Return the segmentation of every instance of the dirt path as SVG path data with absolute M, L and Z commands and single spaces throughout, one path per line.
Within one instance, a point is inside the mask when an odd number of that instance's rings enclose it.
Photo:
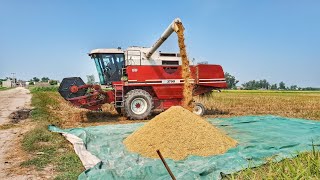
M 2 130 L 0 130 L 0 179 L 37 179 L 33 175 L 29 174 L 23 175 L 17 175 L 10 172 L 10 168 L 20 164 L 22 160 L 21 157 L 9 157 L 8 155 L 13 152 L 19 151 L 17 144 L 19 144 L 19 140 L 21 139 L 21 135 L 25 133 L 29 128 L 29 126 L 26 119 L 22 122 L 20 122 L 18 127 Z M 23 108 L 30 108 L 31 95 L 28 89 L 20 87 L 17 88 L 3 91 L 0 91 L 0 125 L 6 124 L 10 123 L 9 115 L 13 112 Z
M 20 87 L 12 89 L 9 90 L 1 91 L 0 92 L 0 125 L 3 124 L 7 123 L 10 121 L 8 117 L 10 114 L 11 113 L 15 111 L 24 107 L 30 106 L 31 96 L 31 95 L 29 91 L 30 90 Z

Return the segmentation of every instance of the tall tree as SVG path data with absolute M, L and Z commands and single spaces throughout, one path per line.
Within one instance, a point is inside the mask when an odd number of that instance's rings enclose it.
M 252 90 L 257 89 L 256 85 L 257 87 L 257 84 L 255 80 L 251 80 L 251 81 L 246 82 L 243 84 L 241 85 L 245 88 L 243 89 Z
M 94 75 L 87 75 L 87 84 L 94 84 L 95 83 L 95 79 Z
M 233 76 L 227 72 L 226 71 L 225 76 L 228 87 L 228 89 L 236 89 L 236 84 L 240 81 L 236 80 L 235 76 Z
M 42 77 L 41 80 L 41 82 L 48 82 L 50 79 L 47 77 Z
M 277 90 L 278 89 L 277 84 L 272 84 L 271 87 L 272 90 Z
M 279 89 L 284 90 L 286 89 L 285 83 L 281 81 L 279 84 Z
M 58 83 L 58 81 L 56 80 L 49 80 L 49 84 L 52 85 L 57 85 Z
M 297 90 L 298 88 L 298 86 L 296 85 L 292 85 L 291 87 L 290 85 L 290 90 Z
M 265 89 L 270 89 L 270 83 L 265 79 L 261 80 L 252 80 L 247 82 L 241 85 L 245 88 L 244 89 L 250 90 Z
M 41 81 L 40 80 L 39 78 L 35 77 L 33 77 L 32 81 L 37 82 Z

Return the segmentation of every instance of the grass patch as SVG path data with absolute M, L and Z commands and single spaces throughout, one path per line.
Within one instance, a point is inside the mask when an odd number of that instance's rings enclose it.
M 11 89 L 13 88 L 1 87 L 0 86 L 0 91 L 9 90 L 7 89 Z
M 60 118 L 52 114 L 49 107 L 60 105 L 55 99 L 49 98 L 49 93 L 53 93 L 51 90 L 47 90 L 43 91 L 37 89 L 32 91 L 31 91 L 33 95 L 32 100 L 32 106 L 36 108 L 32 112 L 31 116 L 32 120 L 38 123 L 36 127 L 25 134 L 22 140 L 22 146 L 25 151 L 32 155 L 32 158 L 28 159 L 28 160 L 21 163 L 21 166 L 28 167 L 34 167 L 38 170 L 41 170 L 48 166 L 53 166 L 58 173 L 56 177 L 58 179 L 77 179 L 78 176 L 84 169 L 80 160 L 74 151 L 70 143 L 62 136 L 58 133 L 55 133 L 48 131 L 48 125 L 53 124 L 58 126 L 61 122 Z
M 47 124 L 52 124 L 58 126 L 61 124 L 61 119 L 53 114 L 52 113 L 50 110 L 50 107 L 54 107 L 59 106 L 59 103 L 56 99 L 50 98 L 50 92 L 46 92 L 45 90 L 44 92 L 38 91 L 34 91 L 32 92 L 33 96 L 31 102 L 33 107 L 35 107 L 33 111 L 31 112 L 32 120 L 42 123 L 43 122 Z
M 22 141 L 22 145 L 24 149 L 30 152 L 35 151 L 46 151 L 56 147 L 54 145 L 58 144 L 59 145 L 63 139 L 60 135 L 49 132 L 45 127 L 39 126 L 34 129 L 25 134 L 25 135 Z M 51 143 L 47 145 L 48 142 L 50 142 Z
M 81 162 L 78 157 L 75 153 L 70 153 L 70 152 L 63 155 L 58 158 L 58 165 L 56 170 L 59 172 L 61 172 L 55 179 L 59 180 L 70 179 L 77 179 L 78 175 L 77 169 L 81 169 L 83 168 Z
M 39 92 L 57 92 L 58 90 L 58 86 L 53 86 L 41 87 L 33 86 L 29 88 L 32 93 Z
M 314 150 L 310 152 L 301 153 L 296 157 L 292 159 L 284 159 L 283 161 L 275 163 L 271 160 L 270 160 L 263 166 L 256 168 L 252 168 L 250 167 L 245 170 L 239 172 L 228 176 L 223 179 L 241 179 L 245 180 L 258 179 L 319 179 L 320 177 L 320 160 L 319 162 L 320 153 L 318 150 Z
M 49 155 L 40 155 L 42 156 L 38 156 L 26 161 L 22 162 L 21 165 L 22 167 L 35 166 L 37 170 L 41 170 L 51 162 L 51 159 Z

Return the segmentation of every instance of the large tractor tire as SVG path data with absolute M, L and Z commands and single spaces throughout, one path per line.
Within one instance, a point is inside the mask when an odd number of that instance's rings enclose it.
M 153 102 L 152 97 L 147 91 L 140 89 L 135 89 L 128 92 L 125 97 L 124 106 L 124 110 L 125 116 L 126 116 L 130 119 L 134 120 L 138 120 L 147 119 L 149 115 L 150 115 L 153 108 Z

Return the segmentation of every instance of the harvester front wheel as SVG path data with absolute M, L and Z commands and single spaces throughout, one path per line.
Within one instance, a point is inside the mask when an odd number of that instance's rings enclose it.
M 141 89 L 135 89 L 130 91 L 126 94 L 124 108 L 125 115 L 129 118 L 134 120 L 145 119 L 150 115 L 152 110 L 153 106 L 152 96 L 146 91 Z
M 200 116 L 201 116 L 205 113 L 205 109 L 204 105 L 203 105 L 200 103 L 196 103 L 194 104 L 193 113 L 194 113 Z

